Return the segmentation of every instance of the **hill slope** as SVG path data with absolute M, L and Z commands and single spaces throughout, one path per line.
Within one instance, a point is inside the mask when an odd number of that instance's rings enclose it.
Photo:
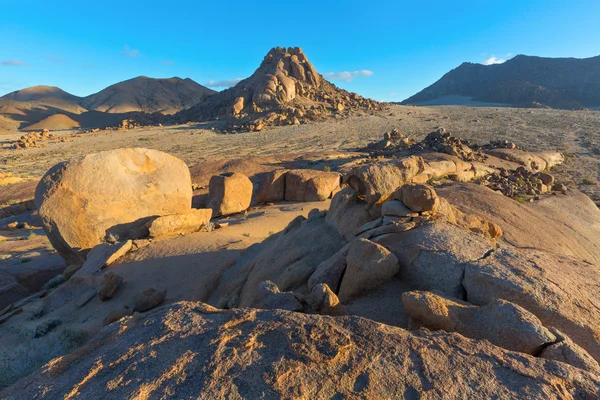
M 443 103 L 444 98 L 461 96 L 465 98 L 465 103 L 471 101 L 493 103 L 501 103 L 514 106 L 536 106 L 568 109 L 600 106 L 600 56 L 585 59 L 565 58 L 546 58 L 520 55 L 502 64 L 488 65 L 464 63 L 446 74 L 432 85 L 402 102 L 404 104 Z
M 79 122 L 76 121 L 63 114 L 54 114 L 34 124 L 28 126 L 25 130 L 41 130 L 45 129 L 52 130 L 66 130 L 70 129 L 79 128 L 80 126 Z
M 308 119 L 314 120 L 336 113 L 347 114 L 357 110 L 374 110 L 383 107 L 380 103 L 343 90 L 325 80 L 317 71 L 299 47 L 289 48 L 276 47 L 270 50 L 257 70 L 248 78 L 241 81 L 233 87 L 218 93 L 190 109 L 178 113 L 175 117 L 178 122 L 198 121 L 209 120 L 218 117 L 228 123 L 231 128 L 257 130 L 266 125 L 284 125 L 304 122 Z
M 12 92 L 0 98 L 1 99 L 12 102 L 27 103 L 35 107 L 43 107 L 51 110 L 55 109 L 78 114 L 86 110 L 80 106 L 81 98 L 66 92 L 57 87 L 51 86 L 34 86 L 27 88 Z M 27 108 L 21 104 L 14 104 L 18 108 Z
M 170 114 L 197 104 L 216 92 L 199 84 L 188 78 L 182 79 L 176 77 L 165 79 L 155 79 L 141 76 L 112 85 L 97 93 L 83 98 L 81 103 L 87 110 L 114 113 L 120 113 L 134 111 L 151 112 L 159 112 Z

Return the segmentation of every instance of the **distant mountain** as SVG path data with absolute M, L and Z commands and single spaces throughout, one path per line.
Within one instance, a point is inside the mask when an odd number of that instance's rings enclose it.
M 488 65 L 464 63 L 446 74 L 432 85 L 402 102 L 402 104 L 424 105 L 443 104 L 458 104 L 493 103 L 514 106 L 545 107 L 571 109 L 600 107 L 600 56 L 585 59 L 567 58 L 548 58 L 520 55 L 501 64 Z
M 119 119 L 127 118 L 129 113 L 136 112 L 173 114 L 202 102 L 216 92 L 197 83 L 190 79 L 171 78 L 165 79 L 156 79 L 145 77 L 139 77 L 115 84 L 99 92 L 83 98 L 68 93 L 57 87 L 47 86 L 35 86 L 10 93 L 0 98 L 0 130 L 35 129 L 46 127 L 50 129 L 70 129 L 79 125 L 84 128 L 105 126 L 118 123 Z
M 88 110 L 112 113 L 121 113 L 135 111 L 140 111 L 149 113 L 158 112 L 165 114 L 171 114 L 199 103 L 216 92 L 199 84 L 188 78 L 182 79 L 176 77 L 165 79 L 155 79 L 142 76 L 112 85 L 97 93 L 86 97 L 82 99 L 81 105 Z
M 78 114 L 87 110 L 80 106 L 81 98 L 66 92 L 57 87 L 51 86 L 34 86 L 27 88 L 12 92 L 0 98 L 11 102 L 28 103 L 32 105 L 51 108 Z

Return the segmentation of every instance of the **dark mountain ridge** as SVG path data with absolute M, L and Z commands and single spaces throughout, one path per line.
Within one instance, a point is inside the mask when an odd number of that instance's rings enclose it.
M 549 58 L 519 55 L 501 64 L 485 65 L 466 62 L 446 74 L 432 85 L 402 102 L 402 104 L 417 104 L 441 98 L 445 96 L 463 96 L 475 101 L 504 104 L 514 106 L 530 106 L 575 109 L 600 106 L 600 56 L 585 59 L 569 58 Z

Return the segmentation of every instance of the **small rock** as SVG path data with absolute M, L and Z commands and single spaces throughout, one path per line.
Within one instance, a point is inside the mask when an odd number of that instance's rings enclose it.
M 89 253 L 85 262 L 81 268 L 72 275 L 74 276 L 91 276 L 103 268 L 111 264 L 131 250 L 132 244 L 132 240 L 115 244 L 103 243 L 94 247 Z
M 90 301 L 98 292 L 95 288 L 93 288 L 86 291 L 80 295 L 76 303 L 77 307 L 82 307 Z
M 210 221 L 212 214 L 212 209 L 207 208 L 205 209 L 192 209 L 184 213 L 161 216 L 148 223 L 148 227 L 149 233 L 152 238 L 164 236 L 171 236 L 191 233 L 199 231 L 202 227 L 207 226 Z
M 117 321 L 118 321 L 125 317 L 130 316 L 133 314 L 133 310 L 127 306 L 123 306 L 123 307 L 118 308 L 111 311 L 109 313 L 105 318 L 102 323 L 103 326 L 105 326 Z
M 399 271 L 398 258 L 382 246 L 365 239 L 360 239 L 351 243 L 346 260 L 346 269 L 341 282 L 338 296 L 342 304 L 346 303 L 362 294 L 376 289 L 379 285 L 388 281 Z
M 432 211 L 436 211 L 439 205 L 439 199 L 434 189 L 430 186 L 425 184 L 410 183 L 404 185 L 393 195 L 394 199 L 402 201 L 406 207 L 415 212 Z
M 110 273 L 105 274 L 103 278 L 98 291 L 98 295 L 101 301 L 106 301 L 112 298 L 118 289 L 121 285 L 123 281 L 122 277 L 112 272 L 108 272 Z
M 411 216 L 414 212 L 407 208 L 402 201 L 394 200 L 390 200 L 392 201 L 387 201 L 382 204 L 381 213 L 386 216 L 393 216 L 404 217 Z
M 159 305 L 165 300 L 166 296 L 166 290 L 161 291 L 151 288 L 146 288 L 140 293 L 134 297 L 134 305 L 133 310 L 137 312 L 143 312 L 151 309 Z

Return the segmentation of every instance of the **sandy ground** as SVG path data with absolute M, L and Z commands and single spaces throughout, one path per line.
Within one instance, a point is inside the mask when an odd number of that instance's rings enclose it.
M 558 169 L 559 174 L 600 202 L 600 191 L 597 184 L 600 177 L 600 112 L 482 107 L 410 107 L 391 105 L 386 111 L 373 115 L 365 115 L 313 124 L 272 128 L 259 133 L 219 134 L 211 131 L 211 123 L 158 128 L 143 128 L 127 131 L 103 131 L 79 135 L 72 131 L 58 132 L 59 136 L 68 136 L 69 142 L 52 141 L 44 142 L 44 147 L 24 150 L 0 149 L 0 172 L 10 172 L 18 176 L 39 177 L 50 167 L 60 161 L 94 152 L 122 147 L 144 147 L 162 150 L 182 158 L 190 166 L 206 161 L 224 158 L 244 158 L 256 156 L 298 154 L 327 151 L 344 152 L 361 148 L 372 141 L 379 140 L 384 132 L 395 127 L 408 136 L 419 140 L 436 127 L 443 126 L 455 136 L 474 140 L 482 144 L 492 139 L 507 139 L 530 151 L 559 150 L 573 154 L 566 166 Z M 4 146 L 21 136 L 20 132 L 0 135 L 0 145 Z

